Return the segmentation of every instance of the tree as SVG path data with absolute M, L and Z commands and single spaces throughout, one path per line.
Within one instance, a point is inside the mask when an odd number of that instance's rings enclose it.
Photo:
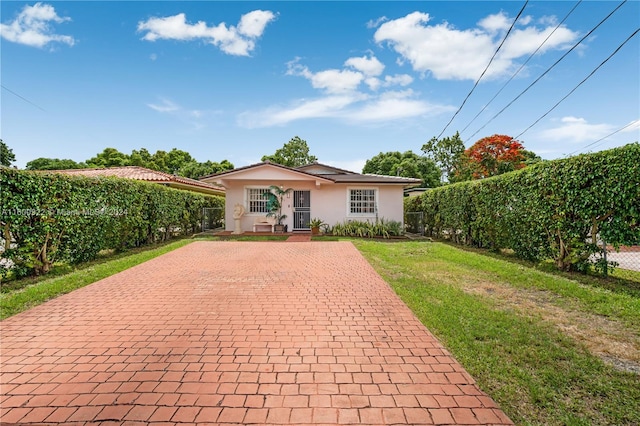
M 470 166 L 473 179 L 479 179 L 501 174 L 526 167 L 524 153 L 524 146 L 510 136 L 496 134 L 481 139 L 465 151 L 465 155 L 468 159 Z
M 540 156 L 531 151 L 524 149 L 521 152 L 524 158 L 524 161 L 527 166 L 540 162 L 544 161 Z
M 182 167 L 191 162 L 194 162 L 195 160 L 188 152 L 174 148 L 166 154 L 166 172 L 173 174 L 178 172 Z
M 114 167 L 125 166 L 130 164 L 130 157 L 114 148 L 105 148 L 105 149 L 94 157 L 86 161 L 87 166 L 92 167 L 105 167 Z
M 380 153 L 367 161 L 362 171 L 364 173 L 415 178 L 422 180 L 421 187 L 435 187 L 440 186 L 440 179 L 441 171 L 432 160 L 424 156 L 420 156 L 410 151 L 402 153 L 397 151 L 393 152 Z
M 232 170 L 235 166 L 226 159 L 219 163 L 208 160 L 208 161 L 201 163 L 194 161 L 187 163 L 180 168 L 177 173 L 180 176 L 196 179 L 200 177 L 222 172 L 228 170 Z
M 6 166 L 8 167 L 12 165 L 10 164 L 16 160 L 15 155 L 13 152 L 1 138 L 0 140 L 0 166 Z
M 41 157 L 28 162 L 26 165 L 26 170 L 54 170 L 77 169 L 84 168 L 87 166 L 83 163 L 77 163 L 75 160 L 67 159 L 47 158 Z
M 442 181 L 452 183 L 457 181 L 457 175 L 456 171 L 463 165 L 464 159 L 465 145 L 457 131 L 453 137 L 446 137 L 439 140 L 435 137 L 422 146 L 422 150 L 427 158 L 431 159 L 441 170 L 441 177 Z
M 140 150 L 132 150 L 130 157 L 129 164 L 133 166 L 146 167 L 144 168 L 156 169 L 156 165 L 153 162 L 153 157 L 151 153 L 145 148 L 141 148 Z
M 290 167 L 297 167 L 312 163 L 317 161 L 317 157 L 309 154 L 309 148 L 306 141 L 301 139 L 297 135 L 288 142 L 284 144 L 282 148 L 276 150 L 276 152 L 272 155 L 264 155 L 261 160 L 264 161 L 268 161 Z

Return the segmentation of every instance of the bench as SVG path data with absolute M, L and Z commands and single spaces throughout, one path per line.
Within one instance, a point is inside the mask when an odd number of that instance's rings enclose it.
M 254 222 L 253 227 L 253 232 L 268 231 L 272 233 L 274 232 L 274 224 L 273 222 L 268 220 L 264 220 L 263 218 L 259 218 Z

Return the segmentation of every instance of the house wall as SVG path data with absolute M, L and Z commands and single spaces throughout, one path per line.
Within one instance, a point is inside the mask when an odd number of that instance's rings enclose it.
M 240 203 L 248 210 L 245 197 L 247 187 L 265 187 L 271 185 L 275 185 L 296 190 L 311 190 L 311 218 L 319 218 L 331 226 L 349 220 L 370 220 L 375 221 L 377 215 L 350 215 L 349 210 L 349 188 L 377 189 L 378 217 L 403 222 L 403 187 L 396 185 L 386 185 L 324 184 L 317 188 L 314 182 L 302 181 L 278 181 L 245 180 L 227 182 L 225 213 L 227 218 L 225 227 L 229 232 L 234 230 L 233 210 L 236 203 Z M 252 231 L 254 222 L 265 217 L 264 213 L 246 213 L 241 220 L 242 231 Z M 282 222 L 288 225 L 290 231 L 293 227 L 293 193 L 290 198 L 285 198 L 283 204 L 283 213 L 288 217 Z

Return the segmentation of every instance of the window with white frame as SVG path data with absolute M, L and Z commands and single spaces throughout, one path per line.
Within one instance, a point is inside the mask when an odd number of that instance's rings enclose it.
M 270 192 L 270 188 L 247 188 L 246 190 L 247 204 L 249 213 L 267 213 L 267 199 L 264 195 Z
M 353 215 L 371 215 L 376 213 L 376 189 L 349 189 L 349 213 Z

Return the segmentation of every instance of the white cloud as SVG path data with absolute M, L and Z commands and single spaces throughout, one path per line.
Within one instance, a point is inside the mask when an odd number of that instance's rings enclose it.
M 555 26 L 542 29 L 534 27 L 530 27 L 514 30 L 504 44 L 502 48 L 500 56 L 509 60 L 529 55 L 536 50 L 555 28 Z M 549 50 L 568 47 L 570 43 L 574 41 L 578 34 L 564 27 L 559 27 L 553 34 L 545 44 L 540 48 L 539 53 L 543 53 Z
M 274 13 L 270 11 L 256 10 L 246 14 L 241 17 L 238 27 L 238 31 L 243 35 L 253 38 L 257 38 L 261 37 L 267 24 L 272 21 L 275 17 Z
M 355 93 L 339 96 L 327 96 L 309 100 L 299 100 L 288 106 L 271 107 L 263 110 L 245 112 L 238 117 L 239 125 L 250 128 L 280 126 L 302 119 L 325 118 L 330 118 L 353 123 L 381 123 L 433 114 L 453 111 L 453 107 L 431 104 L 418 98 L 411 90 L 397 92 L 391 91 L 375 96 Z
M 175 112 L 180 110 L 181 109 L 178 105 L 171 101 L 166 99 L 161 99 L 161 103 L 159 104 L 153 104 L 151 103 L 147 104 L 148 107 L 158 112 L 164 113 Z
M 362 81 L 363 77 L 362 73 L 348 70 L 344 70 L 328 69 L 330 70 L 321 71 L 312 75 L 311 80 L 313 88 L 323 89 L 330 93 L 338 93 L 352 91 L 356 89 Z
M 314 72 L 301 62 L 299 57 L 287 63 L 286 75 L 303 77 L 309 81 L 312 87 L 321 91 L 320 96 L 309 99 L 299 99 L 291 102 L 287 105 L 279 105 L 251 111 L 246 111 L 238 116 L 238 125 L 249 128 L 279 126 L 298 120 L 320 118 L 327 118 L 355 123 L 383 123 L 397 120 L 437 114 L 454 110 L 452 106 L 435 105 L 421 99 L 410 89 L 399 91 L 389 89 L 394 86 L 406 87 L 413 82 L 413 78 L 406 74 L 382 75 L 385 67 L 374 55 L 359 57 L 350 57 L 344 63 L 345 69 L 330 69 Z
M 533 21 L 533 17 L 529 15 L 525 15 L 527 16 L 521 16 L 517 23 L 517 24 L 522 25 L 528 25 Z
M 374 56 L 368 57 L 365 56 L 361 57 L 354 57 L 347 59 L 344 64 L 346 66 L 351 67 L 359 71 L 368 76 L 377 76 L 381 74 L 384 70 L 385 66 Z
M 248 56 L 255 48 L 255 41 L 262 36 L 267 24 L 275 19 L 276 15 L 270 11 L 256 10 L 241 16 L 237 27 L 227 26 L 224 22 L 212 27 L 202 20 L 194 24 L 187 23 L 186 15 L 182 13 L 172 16 L 159 18 L 155 17 L 138 23 L 138 32 L 146 32 L 142 39 L 148 41 L 154 41 L 161 39 L 187 41 L 201 39 L 220 48 L 224 52 L 231 55 Z
M 386 43 L 400 55 L 400 62 L 409 62 L 415 71 L 424 73 L 429 71 L 435 79 L 451 80 L 477 79 L 488 64 L 502 39 L 504 31 L 510 26 L 511 18 L 501 13 L 488 16 L 480 21 L 477 27 L 463 30 L 458 29 L 446 22 L 438 24 L 430 24 L 431 18 L 428 13 L 414 12 L 401 18 L 385 22 L 378 27 L 373 39 L 378 43 Z M 486 78 L 498 78 L 513 69 L 515 59 L 533 52 L 556 25 L 550 25 L 543 28 L 529 26 L 513 31 L 509 38 L 485 75 Z M 575 40 L 579 34 L 561 26 L 540 51 L 565 48 L 568 42 Z M 528 17 L 520 24 L 527 25 L 532 22 L 532 18 Z
M 405 74 L 397 74 L 393 76 L 385 76 L 385 81 L 384 85 L 387 86 L 398 85 L 402 86 L 406 86 L 412 83 L 414 78 L 409 75 Z
M 446 107 L 431 105 L 424 101 L 417 99 L 413 99 L 414 93 L 410 90 L 395 92 L 394 91 L 386 92 L 373 101 L 367 103 L 359 108 L 347 112 L 344 117 L 350 121 L 363 122 L 382 122 L 415 117 L 422 116 L 428 113 L 437 113 L 447 111 Z
M 299 58 L 287 63 L 287 75 L 301 76 L 309 80 L 314 88 L 321 89 L 330 94 L 335 94 L 353 91 L 360 85 L 364 78 L 363 74 L 359 72 L 348 70 L 329 69 L 315 73 L 311 72 L 308 67 L 304 66 L 299 63 Z
M 368 29 L 376 28 L 383 22 L 388 21 L 388 18 L 385 16 L 381 16 L 383 17 L 380 17 L 375 20 L 369 20 L 366 25 Z
M 541 25 L 545 25 L 552 26 L 550 25 L 556 26 L 558 22 L 557 18 L 554 16 L 543 16 L 537 20 Z
M 385 88 L 393 86 L 407 86 L 411 84 L 414 79 L 410 75 L 404 74 L 397 74 L 392 76 L 388 75 L 383 79 L 375 77 L 366 77 L 363 82 L 368 86 L 370 90 L 375 91 L 382 87 Z
M 484 29 L 492 33 L 508 30 L 511 25 L 510 19 L 502 12 L 488 16 L 479 21 L 478 25 Z
M 379 27 L 374 36 L 375 41 L 379 43 L 386 42 L 405 60 L 410 62 L 414 70 L 421 72 L 430 71 L 436 79 L 460 79 L 477 78 L 488 60 L 493 51 L 493 43 L 490 35 L 476 30 L 458 31 L 446 23 L 433 26 L 426 25 L 431 19 L 427 13 L 414 12 L 402 18 L 386 22 Z
M 541 137 L 553 141 L 563 141 L 573 143 L 592 141 L 605 136 L 614 131 L 614 127 L 608 124 L 590 124 L 583 118 L 569 116 L 561 118 L 559 126 L 545 130 L 540 133 Z
M 205 110 L 191 109 L 187 109 L 176 103 L 166 98 L 160 98 L 160 102 L 156 103 L 147 103 L 146 105 L 153 110 L 159 113 L 168 115 L 188 124 L 193 129 L 198 130 L 207 126 L 207 122 L 212 116 L 220 114 L 220 111 Z
M 629 123 L 629 127 L 625 128 L 622 132 L 623 133 L 632 132 L 636 132 L 640 130 L 640 119 L 636 120 L 635 120 Z
M 364 79 L 364 81 L 366 85 L 371 89 L 369 90 L 376 91 L 382 85 L 382 81 L 379 79 L 375 77 L 369 77 Z
M 42 48 L 50 43 L 55 42 L 63 43 L 72 46 L 76 43 L 72 36 L 55 34 L 50 23 L 62 23 L 72 20 L 67 17 L 62 18 L 57 15 L 53 6 L 41 3 L 37 3 L 32 6 L 26 5 L 14 20 L 6 24 L 0 24 L 0 36 L 9 41 L 29 46 Z
M 329 96 L 308 100 L 299 100 L 286 107 L 272 107 L 259 111 L 249 111 L 241 114 L 238 118 L 238 122 L 241 126 L 250 128 L 265 127 L 284 125 L 297 120 L 304 119 L 318 118 L 337 117 L 347 107 L 357 101 L 360 96 L 351 95 L 337 95 Z

